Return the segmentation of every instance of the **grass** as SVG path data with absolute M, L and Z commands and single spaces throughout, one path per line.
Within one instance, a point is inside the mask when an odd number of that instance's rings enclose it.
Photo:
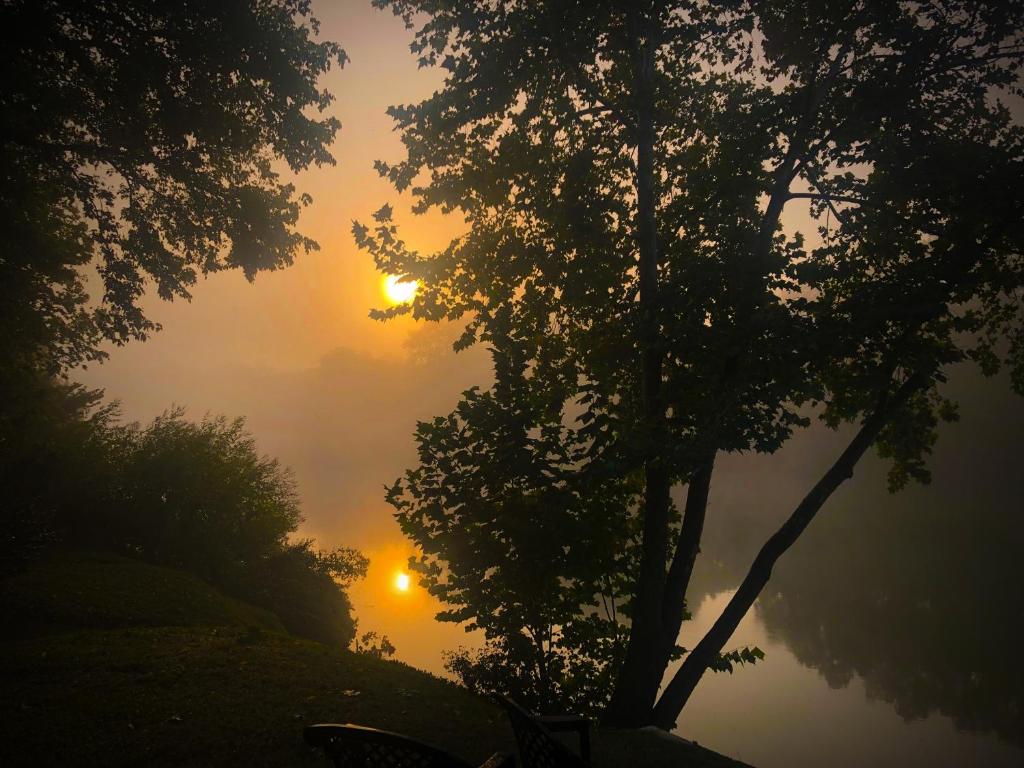
M 103 553 L 62 552 L 50 556 L 0 585 L 0 609 L 9 620 L 9 634 L 0 647 L 0 718 L 9 737 L 0 740 L 0 765 L 323 765 L 323 758 L 302 743 L 302 727 L 313 722 L 355 722 L 414 735 L 477 763 L 499 748 L 512 749 L 511 735 L 497 708 L 448 682 L 396 662 L 379 660 L 289 636 L 273 614 L 230 598 L 189 574 Z
M 16 745 L 6 739 L 0 747 L 0 764 L 49 765 L 70 761 L 79 765 L 323 765 L 322 757 L 305 747 L 300 736 L 304 725 L 317 722 L 357 722 L 417 736 L 477 763 L 500 746 L 510 747 L 507 727 L 495 709 L 455 686 L 403 665 L 338 650 L 284 635 L 232 628 L 137 628 L 66 633 L 5 647 L 0 672 L 8 687 L 0 713 L 10 733 L 19 734 Z
M 321 754 L 304 746 L 302 727 L 315 722 L 352 722 L 396 731 L 424 740 L 477 765 L 497 750 L 514 752 L 511 730 L 498 707 L 446 681 L 397 662 L 376 659 L 289 636 L 271 614 L 227 598 L 192 576 L 108 555 L 66 553 L 44 561 L 0 585 L 0 607 L 17 630 L 0 644 L 0 717 L 6 736 L 0 740 L 0 765 L 277 766 L 326 765 Z M 644 732 L 608 732 L 595 736 L 595 768 L 738 765 L 710 752 Z
M 0 609 L 21 633 L 35 634 L 70 629 L 142 626 L 251 626 L 284 632 L 284 628 L 274 613 L 228 598 L 197 577 L 181 571 L 156 566 L 112 554 L 74 551 L 53 553 L 0 585 Z

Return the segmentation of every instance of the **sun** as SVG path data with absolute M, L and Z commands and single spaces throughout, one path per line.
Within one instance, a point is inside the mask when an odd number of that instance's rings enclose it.
M 419 282 L 414 280 L 408 281 L 402 280 L 399 276 L 389 275 L 384 278 L 383 285 L 384 292 L 388 300 L 394 304 L 402 304 L 410 302 L 415 296 L 419 286 Z
M 397 590 L 401 592 L 405 592 L 409 590 L 410 586 L 410 578 L 408 574 L 404 573 L 397 573 L 394 580 L 394 585 Z

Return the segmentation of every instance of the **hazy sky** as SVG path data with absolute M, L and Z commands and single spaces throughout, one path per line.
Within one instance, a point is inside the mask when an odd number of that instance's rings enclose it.
M 361 628 L 387 632 L 406 662 L 438 670 L 440 650 L 466 641 L 462 629 L 429 621 L 436 608 L 420 590 L 399 595 L 391 585 L 410 552 L 383 499 L 383 488 L 416 460 L 412 434 L 416 421 L 449 411 L 464 388 L 487 381 L 486 356 L 478 349 L 456 356 L 450 349 L 451 329 L 400 319 L 384 323 L 368 319 L 369 309 L 387 305 L 371 257 L 356 249 L 349 230 L 353 219 L 366 219 L 385 202 L 392 202 L 409 244 L 426 251 L 446 244 L 462 222 L 435 214 L 411 217 L 408 198 L 397 195 L 372 169 L 374 159 L 400 159 L 403 147 L 384 111 L 389 105 L 419 101 L 440 85 L 438 73 L 419 69 L 407 46 L 411 38 L 398 18 L 372 8 L 368 0 L 314 2 L 324 38 L 340 41 L 352 61 L 342 70 L 335 69 L 322 83 L 337 97 L 331 111 L 344 125 L 332 150 L 338 165 L 300 174 L 296 184 L 315 199 L 300 220 L 301 231 L 321 243 L 320 251 L 299 257 L 291 268 L 259 275 L 251 285 L 238 273 L 216 275 L 197 285 L 192 302 L 146 301 L 147 312 L 165 328 L 146 342 L 113 349 L 108 362 L 83 373 L 80 378 L 122 401 L 125 416 L 146 421 L 176 403 L 197 419 L 207 412 L 245 417 L 261 448 L 295 470 L 306 519 L 300 533 L 316 538 L 321 546 L 351 545 L 361 548 L 373 561 L 368 579 L 354 588 L 353 597 Z
M 398 196 L 372 169 L 374 159 L 401 159 L 402 147 L 384 110 L 391 104 L 419 102 L 441 84 L 438 72 L 418 69 L 408 49 L 409 34 L 395 16 L 372 9 L 367 0 L 322 0 L 314 3 L 324 37 L 341 42 L 352 60 L 343 70 L 335 70 L 323 82 L 337 97 L 331 110 L 344 124 L 333 150 L 338 165 L 301 174 L 297 186 L 315 199 L 300 221 L 301 230 L 321 243 L 321 251 L 300 257 L 290 269 L 260 275 L 252 285 L 237 273 L 214 276 L 196 287 L 192 303 L 147 301 L 147 312 L 165 328 L 148 341 L 112 350 L 109 362 L 81 373 L 81 380 L 122 401 L 125 417 L 146 421 L 174 404 L 185 406 L 194 419 L 208 412 L 245 417 L 261 448 L 295 470 L 306 518 L 301 531 L 325 548 L 344 544 L 361 548 L 372 560 L 370 575 L 351 594 L 362 629 L 384 631 L 398 648 L 398 659 L 439 672 L 441 650 L 467 641 L 462 629 L 430 620 L 437 608 L 420 589 L 400 595 L 391 585 L 410 552 L 383 498 L 383 487 L 416 461 L 412 434 L 416 421 L 448 412 L 464 388 L 489 381 L 486 356 L 479 348 L 457 355 L 449 349 L 454 330 L 401 319 L 384 324 L 368 319 L 368 310 L 386 304 L 371 257 L 356 249 L 349 231 L 353 218 L 365 220 L 384 203 L 391 202 L 410 246 L 427 251 L 445 245 L 462 223 L 436 214 L 412 218 L 407 197 Z M 772 518 L 787 512 L 840 442 L 817 431 L 751 474 L 752 464 L 725 461 L 712 494 L 713 506 L 745 508 Z M 847 493 L 885 494 L 878 472 L 871 481 L 857 480 Z M 1007 430 L 1020 427 L 1024 410 L 1015 404 L 1000 422 Z M 964 451 L 982 451 L 983 437 Z M 973 435 L 966 424 L 958 435 Z

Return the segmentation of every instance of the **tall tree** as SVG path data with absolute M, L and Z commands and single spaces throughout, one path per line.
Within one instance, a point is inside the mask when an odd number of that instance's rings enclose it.
M 141 310 L 138 302 L 150 284 L 162 298 L 187 297 L 199 274 L 240 268 L 247 277 L 291 263 L 297 252 L 317 245 L 294 230 L 301 206 L 309 201 L 279 176 L 284 165 L 294 171 L 333 162 L 327 149 L 340 125 L 335 118 L 322 116 L 332 97 L 317 85 L 318 77 L 346 55 L 336 44 L 312 39 L 318 27 L 307 0 L 242 0 L 169 2 L 134 0 L 11 0 L 0 4 L 0 169 L 0 287 L 0 352 L 7 363 L 21 358 L 58 370 L 103 357 L 98 343 L 143 338 L 158 327 Z
M 430 320 L 468 318 L 462 346 L 481 341 L 493 349 L 496 384 L 488 393 L 473 392 L 451 417 L 420 426 L 421 464 L 391 490 L 402 525 L 421 547 L 429 585 L 457 608 L 453 618 L 482 617 L 492 608 L 458 580 L 493 578 L 516 545 L 507 532 L 589 506 L 607 487 L 618 500 L 595 515 L 621 536 L 619 571 L 629 579 L 629 636 L 605 718 L 609 724 L 671 726 L 705 671 L 728 662 L 722 650 L 782 556 L 872 445 L 892 462 L 891 487 L 928 478 L 925 460 L 941 420 L 955 418 L 955 405 L 943 395 L 943 367 L 971 359 L 989 373 L 1008 360 L 1018 389 L 1024 389 L 1024 326 L 1021 313 L 1024 134 L 1003 101 L 1018 96 L 1024 7 L 1004 2 L 879 3 L 623 1 L 463 3 L 376 0 L 407 19 L 421 63 L 446 69 L 445 86 L 421 104 L 391 108 L 408 152 L 404 161 L 377 167 L 400 190 L 413 186 L 417 210 L 460 210 L 469 230 L 440 253 L 420 255 L 401 241 L 386 206 L 372 229 L 356 224 L 355 235 L 383 270 L 420 279 L 424 288 L 411 306 L 390 309 Z M 743 451 L 773 452 L 815 416 L 834 428 L 851 423 L 852 441 L 761 551 L 727 608 L 658 695 L 686 611 L 685 592 L 699 547 L 716 454 Z M 553 590 L 571 584 L 582 616 L 599 604 L 603 585 L 567 554 L 587 546 L 587 513 L 574 512 L 555 543 L 568 557 L 545 560 Z M 558 492 L 562 505 L 509 506 L 514 495 Z M 812 239 L 783 224 L 784 210 L 804 215 Z M 671 488 L 687 487 L 681 513 L 674 508 Z

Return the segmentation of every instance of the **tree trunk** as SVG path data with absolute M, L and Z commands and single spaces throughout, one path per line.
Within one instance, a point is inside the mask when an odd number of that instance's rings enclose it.
M 654 160 L 655 134 L 653 111 L 653 46 L 637 28 L 637 50 L 635 71 L 637 165 L 636 176 L 640 322 L 638 331 L 641 351 L 642 381 L 641 397 L 647 445 L 644 460 L 645 498 L 640 572 L 632 607 L 632 620 L 625 660 L 617 679 L 610 704 L 604 715 L 604 724 L 622 727 L 640 726 L 648 723 L 664 670 L 659 651 L 663 645 L 662 604 L 666 580 L 669 539 L 670 475 L 658 448 L 663 445 L 665 410 L 661 392 L 662 382 L 663 354 L 659 346 L 658 287 L 658 254 Z
M 668 575 L 663 599 L 662 612 L 663 633 L 666 646 L 664 650 L 664 662 L 665 666 L 678 637 L 686 609 L 686 594 L 700 546 L 704 524 L 711 481 L 714 465 L 714 455 L 690 477 L 682 524 Z
M 874 441 L 893 413 L 924 385 L 928 377 L 916 374 L 906 380 L 890 400 L 883 394 L 876 409 L 864 421 L 861 428 L 846 449 L 801 502 L 779 530 L 767 541 L 758 554 L 747 575 L 719 618 L 698 644 L 688 655 L 655 706 L 653 724 L 665 730 L 673 728 L 682 709 L 708 667 L 721 651 L 768 581 L 775 563 L 796 541 L 829 497 L 844 481 L 852 476 L 854 467 Z

